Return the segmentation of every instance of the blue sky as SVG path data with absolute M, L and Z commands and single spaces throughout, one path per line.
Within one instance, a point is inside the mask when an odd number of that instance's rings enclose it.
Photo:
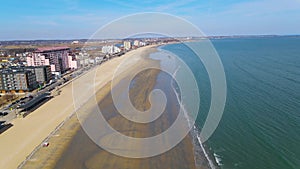
M 167 13 L 181 17 L 189 21 L 198 27 L 207 35 L 239 35 L 268 34 L 279 34 L 283 35 L 300 34 L 300 0 L 253 0 L 249 1 L 245 0 L 146 0 L 116 0 L 112 1 L 106 0 L 49 0 L 45 1 L 31 0 L 1 0 L 0 10 L 1 14 L 0 39 L 3 40 L 26 39 L 67 39 L 88 38 L 102 26 L 120 17 L 141 12 L 160 12 Z

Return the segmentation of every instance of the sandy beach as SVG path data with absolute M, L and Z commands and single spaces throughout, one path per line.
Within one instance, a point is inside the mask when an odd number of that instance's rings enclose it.
M 108 152 L 96 145 L 87 135 L 82 128 L 77 118 L 78 114 L 74 114 L 75 109 L 73 103 L 79 101 L 88 101 L 91 93 L 95 94 L 98 106 L 102 111 L 103 116 L 111 126 L 121 133 L 128 136 L 140 138 L 153 136 L 161 133 L 165 130 L 169 128 L 177 116 L 178 110 L 178 104 L 172 91 L 166 91 L 172 101 L 163 114 L 156 120 L 148 124 L 133 123 L 121 116 L 116 109 L 113 103 L 110 91 L 112 86 L 111 79 L 116 67 L 126 59 L 130 58 L 130 62 L 125 65 L 116 79 L 114 84 L 121 84 L 123 78 L 128 78 L 129 74 L 136 72 L 146 66 L 154 65 L 158 66 L 160 62 L 144 57 L 157 50 L 155 46 L 148 46 L 127 53 L 123 56 L 109 61 L 86 74 L 63 88 L 61 94 L 36 110 L 24 119 L 15 119 L 14 126 L 3 135 L 0 135 L 0 140 L 6 139 L 6 142 L 0 141 L 0 147 L 5 151 L 1 151 L 1 168 L 16 168 L 19 164 L 21 168 L 92 168 L 128 168 L 132 169 L 145 168 L 176 168 L 180 169 L 187 168 L 196 168 L 195 164 L 194 149 L 191 135 L 187 135 L 180 143 L 170 150 L 162 154 L 149 158 L 137 158 L 137 159 L 121 157 Z M 153 88 L 165 86 L 166 81 L 158 81 L 160 72 L 156 68 L 141 72 L 134 79 L 135 82 L 129 93 L 132 104 L 139 110 L 143 111 L 148 109 L 151 105 L 146 97 Z M 113 135 L 108 135 L 100 139 L 100 141 L 106 141 L 114 139 Z M 45 137 L 50 146 L 46 148 L 40 147 Z M 73 98 L 72 85 L 80 94 Z M 90 78 L 94 78 L 96 86 L 91 85 Z M 89 114 L 86 120 L 88 123 L 89 118 L 93 118 L 93 114 Z M 168 140 L 162 140 L 162 144 L 168 144 Z M 78 86 L 84 87 L 78 91 Z M 141 145 L 127 145 L 132 147 Z M 9 152 L 20 152 L 15 154 Z M 111 146 L 115 147 L 112 141 Z
M 15 119 L 12 121 L 13 127 L 12 127 L 0 135 L 0 168 L 5 168 L 9 169 L 17 168 L 20 163 L 25 160 L 28 155 L 38 146 L 41 144 L 44 139 L 48 137 L 50 133 L 54 131 L 59 124 L 60 124 L 74 113 L 73 97 L 72 90 L 72 83 L 71 83 L 62 88 L 60 95 L 52 99 L 34 111 L 23 119 Z M 83 81 L 89 76 L 95 76 L 95 71 L 100 72 L 105 72 L 98 76 L 95 80 L 97 84 L 97 91 L 110 81 L 115 69 L 123 60 L 131 57 L 148 48 L 151 48 L 151 45 L 146 47 L 142 48 L 129 52 L 125 55 L 121 57 L 113 59 L 101 65 L 79 78 L 74 81 L 74 83 L 84 83 L 89 84 L 89 82 Z M 128 65 L 128 68 L 132 67 L 138 60 L 133 60 L 132 65 Z M 95 90 L 93 88 L 89 90 Z
M 162 154 L 148 158 L 139 158 L 137 159 L 121 157 L 108 152 L 99 147 L 93 142 L 88 137 L 81 127 L 70 143 L 69 148 L 63 153 L 55 167 L 56 168 L 87 168 L 91 169 L 95 168 L 105 168 L 120 169 L 124 168 L 135 169 L 143 168 L 148 169 L 156 168 L 189 169 L 195 168 L 193 144 L 189 135 L 176 146 L 172 149 Z M 146 124 L 133 124 L 119 114 L 117 112 L 112 103 L 111 95 L 107 94 L 103 100 L 99 102 L 100 109 L 110 125 L 121 133 L 128 136 L 142 138 L 153 136 L 158 134 L 167 129 L 177 116 L 174 105 L 170 105 L 167 110 L 171 109 L 172 113 L 169 111 L 164 112 L 160 118 L 153 122 Z M 137 109 L 144 110 L 150 106 L 148 101 L 143 98 L 150 93 L 148 89 L 155 87 L 155 79 L 158 73 L 156 70 L 142 72 L 135 80 L 135 85 L 130 91 L 133 104 Z M 113 135 L 108 134 L 99 140 L 108 140 L 113 138 Z M 125 147 L 130 147 L 132 146 L 137 147 L 142 145 L 130 145 L 130 144 Z M 111 141 L 112 147 L 118 140 Z M 168 143 L 167 139 L 160 142 Z M 150 83 L 144 80 L 144 77 L 148 79 Z M 122 151 L 127 149 L 119 147 L 119 148 Z

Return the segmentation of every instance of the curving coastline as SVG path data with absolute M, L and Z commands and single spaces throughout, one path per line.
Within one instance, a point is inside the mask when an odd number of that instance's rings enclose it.
M 193 137 L 189 134 L 175 147 L 164 154 L 149 158 L 143 159 L 135 159 L 120 157 L 107 152 L 100 148 L 88 138 L 77 120 L 76 116 L 72 116 L 62 127 L 49 138 L 50 148 L 42 148 L 32 155 L 31 159 L 26 162 L 23 168 L 127 168 L 184 168 L 196 168 L 195 163 Z M 101 90 L 97 91 L 96 96 L 99 107 L 106 111 L 103 113 L 111 125 L 123 134 L 135 137 L 146 137 L 158 134 L 167 128 L 173 121 L 176 116 L 176 107 L 176 96 L 172 95 L 172 101 L 174 105 L 169 106 L 169 110 L 165 113 L 154 123 L 146 125 L 131 125 L 115 111 L 110 94 L 110 82 L 102 85 Z M 130 97 L 133 104 L 138 110 L 145 110 L 149 108 L 150 104 L 145 96 L 148 96 L 149 92 L 164 82 L 158 82 L 161 75 L 160 70 L 149 70 L 141 73 L 136 77 L 134 87 L 130 89 Z M 119 83 L 129 73 L 139 69 L 147 64 L 159 64 L 158 62 L 146 57 L 157 49 L 153 47 L 148 47 L 138 51 L 131 51 L 131 57 L 138 58 L 139 64 L 129 65 L 128 70 L 121 75 L 118 79 Z M 200 165 L 196 167 L 202 168 Z

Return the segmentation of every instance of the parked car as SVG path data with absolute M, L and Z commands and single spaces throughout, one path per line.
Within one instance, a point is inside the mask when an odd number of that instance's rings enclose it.
M 6 116 L 8 113 L 9 112 L 0 112 L 0 116 Z

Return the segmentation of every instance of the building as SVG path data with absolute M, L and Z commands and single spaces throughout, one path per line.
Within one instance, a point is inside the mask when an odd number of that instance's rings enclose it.
M 38 84 L 36 80 L 36 76 L 35 75 L 32 71 L 28 70 L 23 71 L 23 70 L 3 69 L 1 69 L 0 72 L 1 72 L 0 77 L 0 89 L 2 93 L 11 92 L 18 92 L 31 91 L 37 88 Z
M 124 41 L 123 43 L 125 51 L 126 50 L 130 50 L 131 48 L 131 42 L 129 41 Z
M 116 46 L 112 45 L 108 46 L 109 45 L 106 45 L 102 47 L 102 53 L 107 54 L 113 54 L 121 52 L 121 49 Z
M 31 71 L 36 77 L 36 81 L 41 84 L 42 83 L 47 83 L 52 79 L 52 75 L 50 66 L 46 66 L 48 65 L 44 66 L 34 66 L 18 67 L 10 67 L 11 70 L 16 71 Z
M 104 59 L 104 57 L 95 57 L 95 60 L 96 64 L 102 63 Z
M 68 60 L 69 68 L 72 69 L 78 69 L 80 65 L 80 62 L 75 58 L 77 57 L 69 55 L 68 58 L 69 62 Z
M 89 59 L 87 58 L 85 59 L 81 59 L 80 62 L 79 62 L 81 67 L 83 67 L 89 65 Z
M 137 47 L 141 46 L 140 45 L 140 41 L 138 40 L 134 40 L 133 45 Z
M 139 46 L 146 46 L 148 44 L 145 42 L 140 41 L 139 44 Z
M 74 42 L 73 40 L 71 44 L 79 44 L 79 41 L 75 40 Z
M 75 59 L 77 60 L 77 64 L 78 68 L 83 67 L 89 64 L 89 58 L 90 56 L 86 51 L 83 51 L 79 52 L 79 53 L 75 55 Z
M 89 59 L 89 64 L 95 64 L 95 59 Z
M 40 83 L 48 83 L 52 78 L 51 70 L 50 66 L 35 66 L 37 67 L 33 67 L 35 73 L 36 79 L 37 82 Z
M 47 47 L 43 48 L 38 48 L 37 50 L 30 54 L 26 57 L 28 67 L 29 66 L 38 66 L 49 65 L 51 68 L 51 72 L 59 74 L 63 73 L 69 69 L 69 65 L 68 60 L 69 62 L 68 55 L 70 48 L 68 47 Z

